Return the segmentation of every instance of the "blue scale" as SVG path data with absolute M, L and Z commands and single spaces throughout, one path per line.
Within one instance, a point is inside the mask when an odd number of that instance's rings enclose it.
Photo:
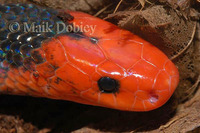
M 5 5 L 0 5 L 0 62 L 4 60 L 6 60 L 10 63 L 14 63 L 20 65 L 20 61 L 22 61 L 26 58 L 31 58 L 31 53 L 32 49 L 35 49 L 41 47 L 42 42 L 47 39 L 50 38 L 54 37 L 57 33 L 57 23 L 63 23 L 63 21 L 58 17 L 58 13 L 56 10 L 44 9 L 41 8 L 37 6 L 30 4 L 7 4 Z M 40 31 L 36 32 L 28 31 L 29 33 L 26 32 L 24 28 L 28 28 L 24 26 L 25 22 L 30 27 L 35 21 L 35 25 L 39 27 L 38 25 L 42 25 L 42 28 L 47 26 L 52 30 L 47 30 L 50 32 L 44 32 Z M 20 31 L 11 33 L 12 31 L 8 30 L 9 26 L 10 25 L 8 24 L 13 22 L 17 22 L 20 24 L 18 25 L 14 25 L 13 28 L 14 30 L 20 29 Z

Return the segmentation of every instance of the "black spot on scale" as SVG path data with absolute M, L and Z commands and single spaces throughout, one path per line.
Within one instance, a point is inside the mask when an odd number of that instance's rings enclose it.
M 45 60 L 39 52 L 40 51 L 33 51 L 31 52 L 31 56 L 37 65 L 38 64 L 45 62 Z
M 51 61 L 52 60 L 54 59 L 54 55 L 51 54 L 50 57 Z
M 30 57 L 26 57 L 28 58 L 24 58 L 23 65 L 26 69 L 31 71 L 35 71 L 35 64 L 34 60 Z
M 75 18 L 73 16 L 66 12 L 61 10 L 62 11 L 59 11 L 57 15 L 58 17 L 59 18 L 65 22 L 67 22 L 73 20 Z
M 42 42 L 48 38 L 44 36 L 37 36 L 33 37 L 30 41 L 30 44 L 34 47 L 32 48 L 37 48 L 41 47 L 41 44 L 44 43 Z
M 49 90 L 53 88 L 49 85 L 46 86 L 47 90 Z M 50 80 L 49 81 L 50 83 Z
M 16 54 L 14 55 L 13 55 L 12 59 L 14 63 L 18 66 L 24 65 L 23 64 L 23 59 L 20 54 Z
M 59 84 L 60 81 L 62 81 L 62 79 L 58 77 L 57 77 L 54 82 L 57 84 Z
M 39 78 L 39 74 L 35 72 L 33 74 L 34 78 L 38 79 Z
M 18 68 L 18 65 L 13 62 L 11 64 L 10 62 L 9 68 Z
M 77 94 L 76 90 L 77 89 L 73 87 L 70 89 L 73 94 Z

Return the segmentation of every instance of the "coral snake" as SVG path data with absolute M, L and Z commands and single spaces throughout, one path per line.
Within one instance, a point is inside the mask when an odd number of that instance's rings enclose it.
M 5 4 L 0 6 L 0 93 L 4 94 L 21 95 L 28 95 L 36 97 L 42 97 L 54 99 L 68 100 L 80 103 L 111 108 L 120 110 L 131 111 L 147 111 L 155 109 L 163 105 L 170 98 L 178 84 L 179 80 L 179 74 L 177 69 L 174 64 L 170 61 L 166 55 L 153 45 L 128 31 L 121 29 L 113 24 L 84 13 L 72 11 L 57 11 L 52 9 L 44 8 L 30 4 Z

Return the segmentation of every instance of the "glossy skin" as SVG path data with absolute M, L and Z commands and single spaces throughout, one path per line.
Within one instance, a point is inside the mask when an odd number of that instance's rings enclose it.
M 167 56 L 158 49 L 149 43 L 137 36 L 110 23 L 84 13 L 76 12 L 69 12 L 74 18 L 71 22 L 81 26 L 91 25 L 96 26 L 93 35 L 90 31 L 84 33 L 87 37 L 77 39 L 66 35 L 59 35 L 43 43 L 41 47 L 33 50 L 32 53 L 38 53 L 43 60 L 41 63 L 30 63 L 30 65 L 35 70 L 25 71 L 24 66 L 10 68 L 7 79 L 0 79 L 4 83 L 1 87 L 1 91 L 12 94 L 29 95 L 40 97 L 44 97 L 56 99 L 68 100 L 80 103 L 111 108 L 128 111 L 147 111 L 155 109 L 163 105 L 170 98 L 178 84 L 179 80 L 179 74 L 177 69 L 173 63 L 169 60 Z M 102 92 L 99 88 L 98 81 L 101 77 L 109 77 L 116 80 L 119 84 L 119 88 L 117 92 L 111 93 Z M 31 57 L 37 61 L 37 57 Z

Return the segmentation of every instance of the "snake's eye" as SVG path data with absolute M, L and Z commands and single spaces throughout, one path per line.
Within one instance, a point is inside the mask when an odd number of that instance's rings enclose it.
M 118 81 L 109 77 L 103 77 L 98 80 L 98 85 L 101 92 L 108 93 L 114 93 L 118 91 L 119 89 L 119 85 Z

